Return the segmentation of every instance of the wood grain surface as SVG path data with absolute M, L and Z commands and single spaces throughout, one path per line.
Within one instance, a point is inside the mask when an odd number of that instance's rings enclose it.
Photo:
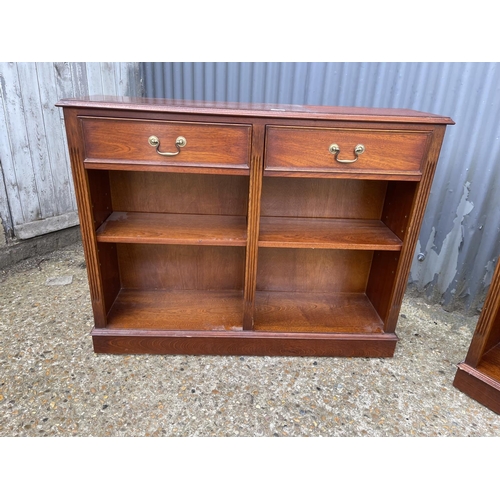
M 242 216 L 201 215 L 181 214 L 144 213 L 136 212 L 113 212 L 99 228 L 97 232 L 97 240 L 101 242 L 134 243 L 139 242 L 153 244 L 180 244 L 203 245 L 246 246 L 246 218 Z
M 343 250 L 295 248 L 259 248 L 258 259 L 257 290 L 268 291 L 282 291 L 320 293 L 364 293 L 365 291 L 372 263 L 373 252 L 365 250 Z
M 377 180 L 326 179 L 271 177 L 263 177 L 262 184 L 261 215 L 266 216 L 290 217 L 356 219 L 381 219 L 387 185 L 387 181 Z
M 281 217 L 262 217 L 260 224 L 259 247 L 307 248 L 352 249 L 365 250 L 400 250 L 402 242 L 383 222 L 376 220 L 342 219 L 320 219 Z
M 138 330 L 130 332 L 122 330 L 102 330 L 94 329 L 92 333 L 94 352 L 112 354 L 164 354 L 242 356 L 300 356 L 323 357 L 393 357 L 398 338 L 393 334 L 365 335 L 361 334 L 353 335 L 330 335 L 323 337 L 306 337 L 296 333 L 291 337 L 285 337 L 281 334 L 267 334 L 260 332 L 247 337 L 241 333 L 233 333 L 228 336 L 221 334 L 213 335 L 209 331 L 193 332 L 167 332 Z
M 248 177 L 220 175 L 212 175 L 118 171 L 109 171 L 111 189 L 112 205 L 113 211 L 124 212 L 136 212 L 219 215 L 247 215 L 249 182 Z
M 195 330 L 222 331 L 229 330 L 242 331 L 243 305 L 243 295 L 242 290 L 229 291 L 211 290 L 177 290 L 173 291 L 159 290 L 131 290 L 123 289 L 118 295 L 108 315 L 107 328 L 159 330 Z
M 204 124 L 174 121 L 109 119 L 101 118 L 82 118 L 82 124 L 85 140 L 85 149 L 86 161 L 92 160 L 102 163 L 108 160 L 118 160 L 122 163 L 148 163 L 199 166 L 211 166 L 249 169 L 251 127 L 246 125 Z M 180 135 L 188 141 L 176 156 L 164 156 L 157 153 L 156 148 L 151 146 L 148 141 L 149 136 L 156 136 L 160 142 L 159 151 L 177 153 L 176 140 Z
M 259 291 L 256 296 L 255 331 L 298 332 L 326 332 L 349 333 L 380 333 L 384 331 L 382 322 L 366 295 L 349 293 L 329 294 L 286 292 L 263 292 Z
M 185 115 L 200 114 L 243 117 L 249 116 L 254 117 L 301 119 L 315 119 L 368 122 L 399 123 L 454 124 L 453 120 L 447 117 L 409 109 L 354 107 L 325 106 L 282 104 L 210 101 L 136 97 L 132 96 L 95 95 L 82 98 L 69 98 L 60 100 L 56 106 L 75 107 L 86 109 L 140 111 L 162 113 L 176 113 Z
M 419 175 L 421 173 L 422 163 L 431 133 L 394 130 L 377 130 L 334 128 L 330 129 L 297 127 L 280 127 L 268 126 L 266 138 L 266 153 L 264 169 L 265 174 L 269 171 L 297 171 L 308 170 L 320 172 L 336 171 L 350 173 L 370 173 L 377 172 Z M 363 145 L 365 150 L 354 163 L 342 163 L 336 160 L 355 160 L 354 148 L 359 144 Z M 341 148 L 336 158 L 329 150 L 329 146 L 335 143 Z
M 191 290 L 224 290 L 243 289 L 245 265 L 245 247 L 239 246 L 169 245 L 155 245 L 139 243 L 133 244 L 117 244 L 117 251 L 122 287 L 146 290 L 150 289 Z

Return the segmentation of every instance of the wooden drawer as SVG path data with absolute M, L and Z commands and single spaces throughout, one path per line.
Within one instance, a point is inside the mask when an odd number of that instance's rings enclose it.
M 148 120 L 118 119 L 83 117 L 81 121 L 83 130 L 85 146 L 85 163 L 87 168 L 109 168 L 98 164 L 117 164 L 132 165 L 136 164 L 156 166 L 161 165 L 249 170 L 249 163 L 251 132 L 251 125 L 235 125 Z M 159 151 L 176 153 L 178 149 L 175 144 L 178 137 L 185 137 L 186 145 L 180 148 L 176 156 L 163 156 L 147 141 L 151 136 L 155 136 L 160 140 Z
M 266 133 L 266 147 L 265 172 L 268 176 L 278 172 L 323 173 L 337 173 L 378 175 L 421 176 L 422 161 L 427 151 L 431 134 L 426 131 L 331 128 L 312 128 L 268 126 Z M 338 160 L 355 160 L 356 156 L 354 150 L 357 145 L 363 145 L 364 149 L 355 162 L 343 162 Z M 337 144 L 340 150 L 336 157 L 329 149 L 332 144 Z

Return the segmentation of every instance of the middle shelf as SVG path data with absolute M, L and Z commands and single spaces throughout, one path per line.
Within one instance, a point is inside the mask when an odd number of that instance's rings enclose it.
M 401 250 L 402 241 L 380 220 L 344 219 L 324 219 L 280 217 L 261 217 L 259 243 L 259 247 L 308 248 L 338 249 L 381 250 Z
M 130 212 L 113 212 L 97 230 L 97 241 L 104 243 L 131 243 L 201 245 L 246 246 L 246 216 L 178 214 Z M 380 220 L 342 219 L 322 219 L 287 217 L 260 217 L 259 247 L 383 250 L 400 251 L 402 244 L 401 240 Z
M 124 212 L 113 212 L 99 228 L 97 232 L 97 238 L 98 242 L 119 243 L 174 244 L 202 245 L 246 246 L 246 216 L 180 214 L 158 213 Z

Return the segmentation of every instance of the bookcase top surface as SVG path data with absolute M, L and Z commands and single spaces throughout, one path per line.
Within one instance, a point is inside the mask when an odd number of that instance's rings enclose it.
M 451 118 L 434 114 L 408 109 L 323 106 L 284 104 L 246 103 L 215 101 L 201 101 L 157 98 L 102 96 L 79 97 L 60 100 L 55 106 L 65 107 L 146 111 L 151 112 L 164 112 L 194 114 L 251 116 L 260 117 L 306 118 L 324 119 L 346 121 L 365 121 L 442 124 L 451 125 L 455 123 Z

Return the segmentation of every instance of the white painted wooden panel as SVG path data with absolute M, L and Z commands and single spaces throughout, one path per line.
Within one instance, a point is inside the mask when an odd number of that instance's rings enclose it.
M 76 211 L 76 205 L 69 161 L 69 155 L 66 144 L 66 139 L 63 127 L 64 124 L 60 109 L 55 107 L 53 104 L 59 100 L 56 83 L 56 74 L 53 64 L 37 64 L 38 82 L 44 82 L 44 85 L 39 85 L 41 109 L 45 130 L 47 145 L 48 156 L 53 176 L 57 178 L 57 182 L 54 182 L 54 196 L 55 214 L 61 214 Z
M 37 195 L 39 212 L 33 220 L 44 219 L 57 215 L 57 207 L 54 184 L 57 178 L 51 171 L 50 154 L 48 147 L 41 103 L 36 63 L 17 64 L 17 69 L 20 88 L 22 83 L 20 106 L 23 111 L 26 130 L 26 137 L 31 161 L 31 165 L 26 165 L 26 169 L 31 166 Z
M 0 62 L 0 217 L 7 235 L 13 233 L 16 238 L 24 239 L 72 226 L 78 223 L 74 189 L 65 138 L 63 114 L 61 109 L 54 106 L 61 98 L 100 94 L 123 96 L 143 95 L 139 62 L 74 62 L 16 63 Z
M 9 63 L 3 65 L 2 72 L 2 105 L 5 123 L 4 130 L 5 134 L 0 145 L 0 159 L 2 163 L 9 202 L 12 194 L 15 199 L 11 206 L 11 214 L 14 226 L 30 221 L 41 219 L 40 208 L 27 131 L 17 64 Z M 4 151 L 11 154 L 4 162 Z

